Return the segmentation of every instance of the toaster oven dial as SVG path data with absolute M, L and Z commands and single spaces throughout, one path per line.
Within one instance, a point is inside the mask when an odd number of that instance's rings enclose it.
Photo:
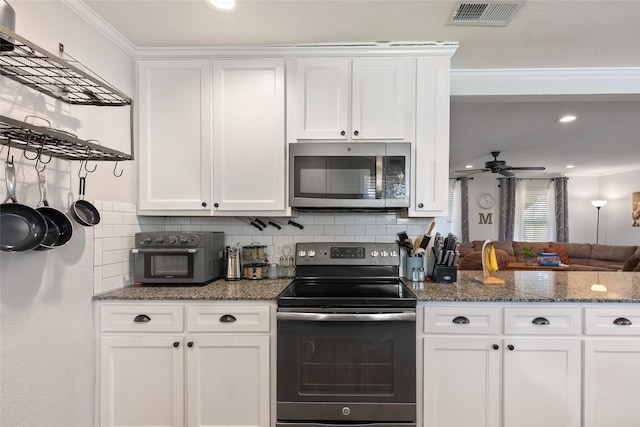
M 155 238 L 154 242 L 157 244 L 163 244 L 165 240 L 163 236 L 159 236 Z
M 168 237 L 168 242 L 166 243 L 174 245 L 176 244 L 178 239 L 177 238 L 177 237 L 173 235 Z
M 315 257 L 316 253 L 315 254 L 315 250 L 309 250 L 308 252 L 308 256 L 311 258 Z
M 384 250 L 383 249 L 380 253 L 381 258 L 382 257 L 386 257 L 388 254 L 388 252 Z
M 145 237 L 142 241 L 143 244 L 147 244 L 147 245 L 152 243 L 152 241 L 153 241 L 151 237 Z
M 374 258 L 378 256 L 378 254 L 379 254 L 377 250 L 372 250 L 370 254 L 372 258 L 373 256 Z
M 302 258 L 306 257 L 306 253 L 307 254 L 305 250 L 301 250 L 298 252 L 298 256 Z
M 184 235 L 183 235 L 179 237 L 178 240 L 180 244 L 187 244 L 189 243 L 189 239 L 188 236 Z

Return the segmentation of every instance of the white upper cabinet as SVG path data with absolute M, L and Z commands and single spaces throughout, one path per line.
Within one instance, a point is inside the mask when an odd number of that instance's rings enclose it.
M 415 77 L 415 58 L 305 58 L 296 60 L 295 108 L 295 140 L 387 140 L 412 141 L 414 133 L 415 115 L 414 101 Z
M 196 215 L 209 211 L 211 198 L 211 181 L 210 177 L 211 163 L 211 99 L 210 60 L 145 60 L 138 62 L 139 138 L 139 209 L 141 213 L 157 211 L 189 211 Z
M 264 60 L 241 60 L 221 60 L 213 62 L 213 205 L 214 216 L 217 212 L 240 211 L 281 211 L 285 209 L 286 188 L 285 100 L 284 59 Z
M 413 154 L 412 167 L 413 172 L 411 206 L 409 210 L 409 216 L 447 216 L 448 212 L 449 147 L 450 107 L 450 80 L 449 69 L 450 57 L 436 57 L 434 58 L 419 58 L 417 66 L 417 83 L 416 87 L 417 99 L 417 112 L 415 149 Z

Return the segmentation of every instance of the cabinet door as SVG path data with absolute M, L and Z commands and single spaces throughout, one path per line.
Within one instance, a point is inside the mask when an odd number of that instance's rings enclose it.
M 409 209 L 409 216 L 446 216 L 448 212 L 449 144 L 450 79 L 448 58 L 419 58 L 417 68 L 417 83 L 416 88 L 417 98 L 416 123 L 415 154 L 412 166 L 414 172 L 412 181 L 413 189 L 412 205 Z
M 629 340 L 619 339 L 591 339 L 585 340 L 584 369 L 584 427 L 634 427 L 640 425 L 640 342 L 636 339 Z
M 184 353 L 182 347 L 182 337 L 170 336 L 155 336 L 140 335 L 136 336 L 105 336 L 100 339 L 100 425 L 104 427 L 127 426 L 182 426 L 184 418 L 183 408 L 184 378 L 183 373 Z
M 349 102 L 350 80 L 349 58 L 311 58 L 309 59 L 298 59 L 296 65 L 296 118 L 296 139 L 313 139 L 344 140 L 349 138 Z
M 152 214 L 158 211 L 189 211 L 190 215 L 209 214 L 211 198 L 211 103 L 210 62 L 206 60 L 147 60 L 138 62 L 139 92 L 139 183 L 139 211 L 144 214 Z
M 581 392 L 581 356 L 580 341 L 576 339 L 508 339 L 504 341 L 503 371 L 504 382 L 503 395 L 503 427 L 579 427 L 581 422 L 580 416 Z
M 284 60 L 220 60 L 213 64 L 214 132 L 213 163 L 214 212 L 243 211 L 269 211 L 284 210 L 286 185 L 286 157 L 284 103 Z
M 187 378 L 188 426 L 227 426 L 259 426 L 268 427 L 270 422 L 269 336 L 215 335 L 191 336 L 188 340 L 192 345 L 187 350 Z
M 352 67 L 352 112 L 351 139 L 411 140 L 407 137 L 414 125 L 414 112 L 412 108 L 413 102 L 409 103 L 409 96 L 414 96 L 412 89 L 415 83 L 415 59 L 409 58 L 355 58 Z
M 459 337 L 454 338 L 426 337 L 423 342 L 424 354 L 423 368 L 424 372 L 423 423 L 425 427 L 458 427 L 462 426 L 489 427 L 498 426 L 500 417 L 500 378 L 501 354 L 498 338 Z

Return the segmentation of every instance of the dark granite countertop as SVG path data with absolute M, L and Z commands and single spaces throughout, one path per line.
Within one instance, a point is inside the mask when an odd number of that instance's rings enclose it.
M 481 271 L 458 271 L 458 281 L 452 284 L 442 284 L 427 282 L 416 283 L 406 282 L 407 287 L 412 290 L 420 302 L 434 301 L 457 302 L 572 302 L 595 303 L 640 303 L 640 273 L 624 272 L 570 272 L 534 271 L 501 271 L 492 275 L 504 280 L 506 284 L 496 285 L 483 285 L 473 279 L 482 276 Z M 96 295 L 92 299 L 101 301 L 128 300 L 136 301 L 147 300 L 219 300 L 274 301 L 278 294 L 290 283 L 291 279 L 279 279 L 277 280 L 250 280 L 232 281 L 218 280 L 204 286 L 192 287 L 148 286 L 132 286 Z M 603 290 L 596 290 L 595 284 L 604 286 Z
M 640 273 L 626 272 L 518 271 L 503 271 L 492 273 L 492 276 L 505 280 L 505 284 L 495 285 L 484 285 L 474 279 L 482 277 L 482 271 L 458 271 L 457 282 L 452 284 L 443 284 L 427 282 L 423 283 L 406 282 L 407 286 L 413 291 L 420 301 L 483 302 L 571 302 L 594 303 L 640 303 Z

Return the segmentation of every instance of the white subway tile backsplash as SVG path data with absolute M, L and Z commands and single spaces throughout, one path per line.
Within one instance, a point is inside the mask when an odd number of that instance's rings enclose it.
M 404 218 L 397 215 L 384 213 L 303 213 L 291 220 L 303 225 L 303 230 L 287 223 L 287 218 L 274 218 L 283 228 L 279 230 L 269 224 L 264 230 L 259 230 L 237 217 L 159 217 L 137 216 L 135 204 L 112 202 L 95 202 L 99 207 L 102 218 L 101 223 L 94 227 L 94 292 L 99 293 L 133 284 L 132 250 L 135 244 L 134 234 L 141 231 L 224 231 L 227 246 L 237 244 L 244 246 L 255 244 L 265 245 L 269 260 L 277 263 L 284 247 L 288 249 L 292 255 L 296 243 L 309 241 L 324 242 L 395 242 L 398 232 L 405 231 L 413 240 L 425 233 L 431 223 L 432 218 Z M 260 218 L 264 223 L 268 222 L 268 218 Z

